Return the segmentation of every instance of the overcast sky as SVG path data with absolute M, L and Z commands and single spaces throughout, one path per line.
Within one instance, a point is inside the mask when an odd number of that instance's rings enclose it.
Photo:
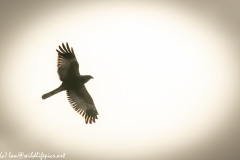
M 1 91 L 0 126 L 0 152 L 24 153 L 39 152 L 54 154 L 66 154 L 66 159 L 112 160 L 157 159 L 185 160 L 200 159 L 236 159 L 240 158 L 238 150 L 240 146 L 239 138 L 239 79 L 239 16 L 240 5 L 234 1 L 228 1 L 220 3 L 209 3 L 180 1 L 176 2 L 134 1 L 24 1 L 0 1 L 1 39 L 1 53 L 0 66 L 1 80 L 0 87 Z M 42 94 L 54 89 L 61 84 L 57 74 L 57 46 L 66 42 L 74 49 L 80 68 L 80 73 L 94 76 L 86 85 L 94 101 L 99 113 L 96 123 L 86 125 L 83 118 L 71 107 L 67 100 L 66 93 L 62 92 L 46 100 L 41 99 Z

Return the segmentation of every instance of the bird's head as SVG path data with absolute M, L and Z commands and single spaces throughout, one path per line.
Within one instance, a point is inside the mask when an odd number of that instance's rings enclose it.
M 85 75 L 84 78 L 85 83 L 89 81 L 91 79 L 92 79 L 94 78 L 90 75 Z

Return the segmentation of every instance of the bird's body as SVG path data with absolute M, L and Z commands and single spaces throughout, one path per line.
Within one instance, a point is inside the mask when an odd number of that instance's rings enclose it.
M 66 90 L 67 94 L 67 97 L 70 103 L 76 111 L 85 117 L 85 122 L 90 124 L 96 120 L 97 118 L 98 113 L 95 106 L 93 101 L 84 84 L 88 82 L 89 80 L 93 78 L 92 76 L 88 75 L 80 75 L 79 70 L 79 65 L 77 61 L 74 53 L 73 48 L 69 49 L 68 43 L 66 43 L 66 48 L 64 44 L 62 44 L 62 48 L 60 45 L 59 47 L 60 51 L 58 50 L 57 49 L 58 55 L 58 73 L 59 77 L 62 82 L 62 83 L 59 87 L 54 90 L 43 95 L 42 99 L 50 98 L 49 97 L 54 95 L 62 91 Z

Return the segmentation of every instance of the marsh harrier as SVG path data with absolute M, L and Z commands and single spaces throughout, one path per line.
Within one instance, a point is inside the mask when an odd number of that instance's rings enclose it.
M 66 90 L 67 96 L 69 102 L 75 110 L 85 118 L 86 125 L 89 122 L 91 125 L 97 118 L 98 113 L 97 111 L 92 98 L 88 92 L 84 84 L 88 82 L 89 80 L 93 78 L 91 75 L 81 75 L 79 71 L 79 65 L 76 58 L 73 48 L 70 49 L 70 48 L 67 42 L 65 46 L 62 42 L 62 46 L 63 47 L 59 46 L 59 51 L 57 48 L 58 55 L 57 66 L 57 70 L 59 77 L 62 82 L 62 84 L 57 88 L 52 91 L 47 93 L 42 96 L 42 99 L 45 99 L 58 93 Z

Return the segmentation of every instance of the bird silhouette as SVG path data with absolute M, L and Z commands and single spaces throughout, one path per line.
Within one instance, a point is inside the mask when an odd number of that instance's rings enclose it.
M 62 48 L 59 44 L 59 51 L 57 48 L 56 50 L 58 53 L 57 67 L 58 69 L 57 71 L 60 79 L 62 83 L 59 87 L 43 95 L 42 94 L 42 99 L 45 99 L 58 93 L 66 90 L 67 96 L 67 98 L 72 107 L 80 114 L 85 118 L 85 122 L 87 125 L 88 121 L 90 124 L 95 123 L 95 119 L 98 119 L 97 114 L 98 116 L 98 113 L 95 106 L 92 98 L 88 92 L 84 84 L 88 82 L 89 80 L 93 78 L 91 75 L 81 75 L 79 71 L 79 65 L 76 58 L 73 48 L 70 49 L 70 48 L 67 42 L 65 46 L 62 42 Z

